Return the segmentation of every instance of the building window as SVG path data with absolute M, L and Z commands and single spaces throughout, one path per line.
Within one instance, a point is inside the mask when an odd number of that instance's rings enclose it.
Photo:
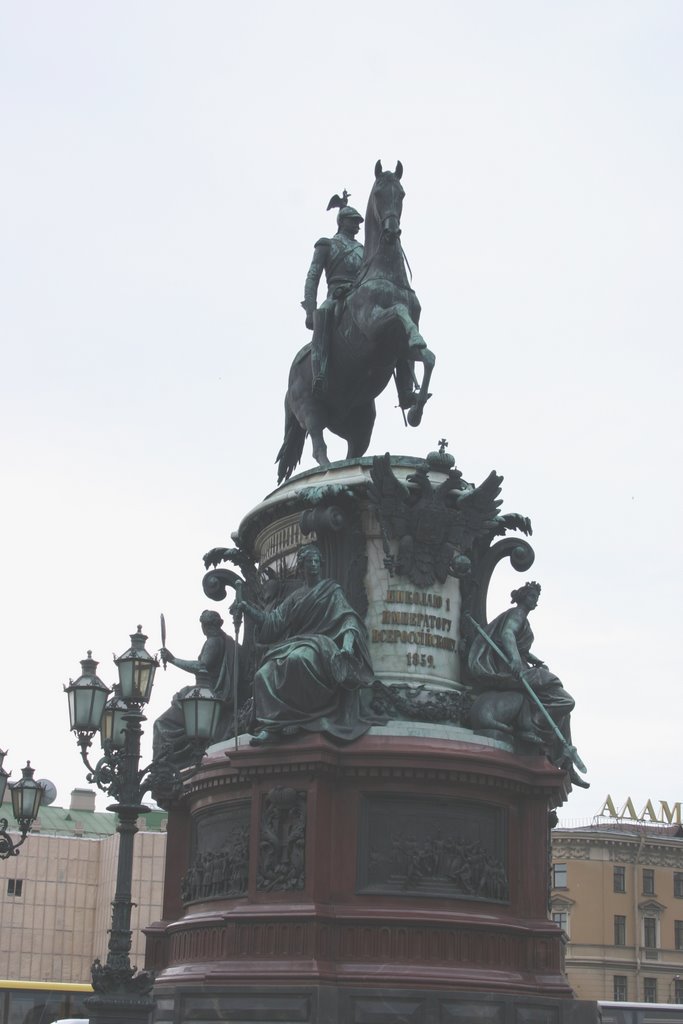
M 626 946 L 626 917 L 622 915 L 614 915 L 614 946 Z
M 568 915 L 567 911 L 554 911 L 551 916 L 554 923 L 564 930 L 568 935 Z
M 614 866 L 613 885 L 614 892 L 621 893 L 626 893 L 625 874 L 625 866 Z
M 674 872 L 673 879 L 673 886 L 674 896 L 678 898 L 683 898 L 683 872 L 677 872 Z
M 552 884 L 553 888 L 567 888 L 567 865 L 564 863 L 553 864 L 552 871 Z
M 644 983 L 644 1002 L 649 1003 L 657 1003 L 657 978 L 646 977 L 643 979 Z
M 674 981 L 674 1001 L 677 1003 L 683 1003 L 683 979 L 677 978 Z
M 683 921 L 677 920 L 674 923 L 674 945 L 676 950 L 683 950 Z
M 613 978 L 613 984 L 614 1001 L 627 1001 L 628 996 L 627 981 L 627 976 L 615 975 Z
M 655 895 L 655 888 L 654 869 L 643 869 L 642 876 L 643 894 L 652 896 Z
M 20 897 L 22 896 L 23 884 L 23 880 L 11 878 L 7 882 L 7 894 L 11 896 Z
M 652 950 L 657 948 L 657 919 L 653 917 L 646 917 L 643 919 L 644 935 L 644 945 L 646 949 Z

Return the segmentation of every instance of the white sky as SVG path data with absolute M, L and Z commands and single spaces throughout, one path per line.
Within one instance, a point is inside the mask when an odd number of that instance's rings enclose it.
M 492 468 L 504 474 L 504 509 L 531 516 L 542 600 L 532 619 L 539 652 L 577 699 L 573 735 L 593 781 L 589 793 L 573 792 L 562 821 L 586 820 L 610 792 L 616 801 L 681 800 L 680 459 L 683 4 L 621 0 L 348 3 L 105 2 L 5 0 L 0 7 L 0 333 L 3 343 L 2 381 L 2 706 L 0 740 L 15 779 L 26 758 L 57 785 L 61 804 L 84 779 L 61 690 L 91 647 L 105 682 L 115 681 L 110 651 L 122 652 L 139 621 L 159 648 L 159 611 L 166 613 L 170 649 L 193 658 L 201 647 L 202 553 L 228 540 L 244 514 L 276 485 L 273 462 L 282 437 L 282 402 L 290 359 L 308 337 L 299 305 L 314 240 L 335 230 L 327 199 L 345 186 L 363 211 L 377 159 L 404 164 L 403 240 L 423 309 L 422 331 L 438 360 L 422 428 L 406 431 L 389 392 L 382 399 L 370 453 L 425 454 L 444 435 L 466 479 L 480 482 Z M 186 676 L 172 669 L 159 676 L 149 718 L 157 717 Z M 489 611 L 497 615 L 520 576 L 501 570 Z M 342 458 L 346 447 L 332 438 L 331 457 Z

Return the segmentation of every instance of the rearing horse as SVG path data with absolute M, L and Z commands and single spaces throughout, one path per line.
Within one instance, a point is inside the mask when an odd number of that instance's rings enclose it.
M 395 172 L 383 171 L 379 160 L 375 167 L 375 181 L 369 197 L 365 222 L 364 262 L 335 322 L 330 345 L 327 394 L 320 397 L 313 394 L 310 343 L 296 355 L 290 370 L 288 390 L 285 399 L 285 436 L 277 458 L 279 483 L 289 477 L 301 459 L 306 433 L 311 435 L 313 456 L 321 467 L 330 464 L 322 430 L 327 429 L 348 441 L 347 459 L 361 457 L 368 449 L 376 414 L 375 400 L 395 374 L 401 407 L 408 409 L 407 420 L 414 427 L 421 421 L 435 359 L 418 330 L 421 307 L 407 277 L 403 250 L 400 241 L 402 204 L 405 193 L 401 183 L 403 169 L 399 160 Z M 415 361 L 423 364 L 422 381 L 418 389 L 413 370 Z

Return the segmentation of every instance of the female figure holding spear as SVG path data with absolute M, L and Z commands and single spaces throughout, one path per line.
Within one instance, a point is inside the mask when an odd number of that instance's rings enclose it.
M 536 608 L 541 590 L 540 584 L 532 581 L 513 591 L 511 597 L 515 607 L 498 616 L 484 628 L 473 621 L 476 631 L 468 656 L 468 668 L 475 680 L 488 689 L 521 691 L 526 694 L 527 706 L 523 715 L 526 727 L 534 729 L 546 743 L 552 761 L 568 770 L 573 784 L 586 788 L 590 785 L 575 772 L 574 763 L 586 771 L 571 741 L 570 716 L 576 702 L 564 688 L 559 678 L 550 671 L 542 660 L 531 653 L 534 636 L 528 621 L 529 612 Z

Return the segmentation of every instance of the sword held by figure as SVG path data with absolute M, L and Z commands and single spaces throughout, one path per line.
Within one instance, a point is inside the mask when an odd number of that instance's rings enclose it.
M 510 659 L 479 623 L 475 620 L 471 614 L 466 613 L 466 617 L 488 645 L 497 655 L 515 677 L 519 678 L 527 694 L 544 717 L 561 744 L 563 751 L 571 761 L 584 775 L 588 771 L 578 752 L 576 747 L 568 743 L 554 720 L 526 678 L 527 670 L 518 671 L 514 669 Z
M 166 626 L 165 617 L 162 612 L 160 615 L 161 647 L 164 649 L 166 648 Z M 163 670 L 166 671 L 167 666 L 167 662 L 166 658 L 162 655 L 161 661 L 162 659 Z

